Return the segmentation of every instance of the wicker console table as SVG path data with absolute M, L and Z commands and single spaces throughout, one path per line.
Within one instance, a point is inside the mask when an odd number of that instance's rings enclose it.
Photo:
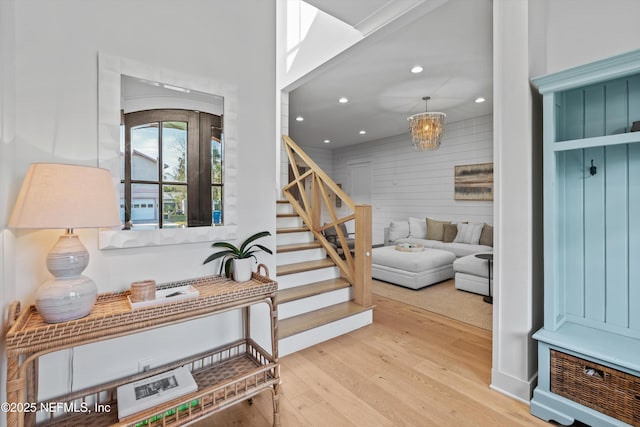
M 21 311 L 17 301 L 10 309 L 10 327 L 6 336 L 7 368 L 7 399 L 11 409 L 7 413 L 8 426 L 30 426 L 38 424 L 50 426 L 148 426 L 181 425 L 209 415 L 268 390 L 273 394 L 273 426 L 279 426 L 278 390 L 280 382 L 280 369 L 278 361 L 276 282 L 254 272 L 251 281 L 238 283 L 219 276 L 212 276 L 160 285 L 159 289 L 191 285 L 200 291 L 198 298 L 132 310 L 127 301 L 129 291 L 99 295 L 96 305 L 88 316 L 76 320 L 53 324 L 45 323 L 33 305 Z M 235 342 L 144 372 L 45 401 L 38 401 L 38 359 L 43 355 L 65 349 L 180 323 L 236 309 L 242 310 L 244 336 Z M 116 391 L 119 386 L 170 370 L 187 365 L 199 387 L 197 391 L 118 420 Z M 264 302 L 270 307 L 271 339 L 272 353 L 268 352 L 253 340 L 250 333 L 250 306 Z M 54 403 L 64 402 L 65 411 L 46 411 Z M 93 408 L 110 408 L 108 412 Z

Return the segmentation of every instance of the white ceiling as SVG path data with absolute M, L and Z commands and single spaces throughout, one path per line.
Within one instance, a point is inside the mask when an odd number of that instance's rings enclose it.
M 492 113 L 492 0 L 446 0 L 415 7 L 414 0 L 306 0 L 311 4 L 354 25 L 367 25 L 367 17 L 380 16 L 381 10 L 397 10 L 398 3 L 410 11 L 341 54 L 309 80 L 289 93 L 289 135 L 300 145 L 327 148 L 335 148 L 408 133 L 407 116 L 426 111 L 422 96 L 431 96 L 427 110 L 445 112 L 449 123 Z M 415 65 L 421 65 L 425 70 L 419 74 L 411 74 L 410 69 Z M 337 103 L 340 96 L 346 96 L 350 101 L 344 105 Z M 478 104 L 473 101 L 480 96 L 486 98 L 486 103 Z M 301 123 L 294 119 L 299 115 L 305 118 Z M 358 134 L 361 129 L 367 130 L 365 135 Z M 324 139 L 329 139 L 332 143 L 324 144 Z

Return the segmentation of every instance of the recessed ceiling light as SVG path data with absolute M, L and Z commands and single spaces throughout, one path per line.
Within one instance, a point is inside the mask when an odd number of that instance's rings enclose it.
M 330 140 L 329 139 L 325 139 L 324 142 L 326 144 L 330 143 Z
M 297 119 L 295 120 L 300 122 L 304 120 L 305 119 L 301 116 L 297 116 L 296 118 Z
M 481 97 L 479 97 L 475 99 L 476 104 L 477 103 L 481 103 L 485 102 L 485 98 Z
M 365 130 L 361 130 L 358 132 L 362 135 L 366 134 L 366 131 Z
M 341 103 L 346 103 L 348 102 L 348 98 L 344 97 L 340 97 L 342 98 L 339 98 L 338 102 Z
M 415 65 L 411 70 L 411 72 L 415 74 L 420 73 L 423 71 L 423 67 L 418 65 Z

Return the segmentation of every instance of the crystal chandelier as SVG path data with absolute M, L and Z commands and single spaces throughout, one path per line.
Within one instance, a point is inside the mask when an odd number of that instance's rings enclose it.
M 444 131 L 444 120 L 446 114 L 439 112 L 426 112 L 416 114 L 409 117 L 409 127 L 413 143 L 415 149 L 421 151 L 437 149 L 440 145 L 442 135 Z M 422 98 L 426 104 L 430 97 L 426 96 Z

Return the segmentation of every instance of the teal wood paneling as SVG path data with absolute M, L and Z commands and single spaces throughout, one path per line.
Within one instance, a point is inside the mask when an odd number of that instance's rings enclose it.
M 640 331 L 640 143 L 629 144 L 629 243 L 629 327 L 634 330 Z
M 564 168 L 562 177 L 563 183 L 562 192 L 559 196 L 559 203 L 562 207 L 559 221 L 563 236 L 562 244 L 564 250 L 558 252 L 563 254 L 559 264 L 560 268 L 564 269 L 563 278 L 565 291 L 564 300 L 565 312 L 570 315 L 584 317 L 584 234 L 583 209 L 584 205 L 583 192 L 584 179 L 583 174 L 583 167 L 584 159 L 583 150 L 572 150 L 562 153 Z
M 582 89 L 567 91 L 564 95 L 563 104 L 564 117 L 563 124 L 562 140 L 570 140 L 583 138 L 584 122 L 584 106 L 583 91 Z
M 605 91 L 602 85 L 585 88 L 584 93 L 584 138 L 602 136 L 605 134 Z
M 605 203 L 605 184 L 604 147 L 584 149 L 584 161 L 583 165 L 584 183 L 584 259 L 585 266 L 584 271 L 584 293 L 585 317 L 592 320 L 605 322 Z M 595 176 L 590 176 L 589 169 L 592 158 L 598 170 Z
M 629 130 L 633 121 L 640 121 L 640 75 L 629 78 L 628 82 L 629 98 L 628 102 L 629 106 Z
M 627 154 L 628 145 L 606 146 L 605 156 L 606 160 L 605 168 L 606 220 L 606 323 L 626 327 L 628 326 L 628 194 Z
M 627 95 L 627 84 L 626 79 L 620 79 L 607 83 L 605 87 L 606 93 L 605 101 L 606 105 L 606 131 L 605 129 L 606 135 L 611 135 L 627 132 L 627 116 L 628 112 Z

